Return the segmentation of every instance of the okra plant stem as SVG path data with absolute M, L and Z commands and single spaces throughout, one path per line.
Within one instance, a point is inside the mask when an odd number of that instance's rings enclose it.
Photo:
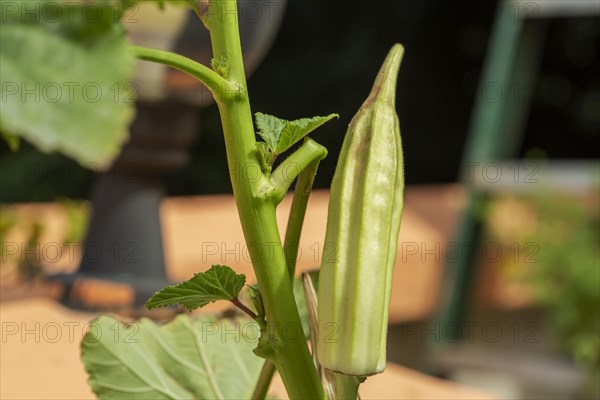
M 247 91 L 239 34 L 235 0 L 211 0 L 210 12 L 200 16 L 210 32 L 214 58 L 224 65 L 225 78 L 237 91 L 216 98 L 220 111 L 233 190 L 244 234 L 247 242 L 265 309 L 269 331 L 262 333 L 268 336 L 275 363 L 291 399 L 323 398 L 324 394 L 305 339 L 296 335 L 291 336 L 291 327 L 301 334 L 302 327 L 292 290 L 292 284 L 287 271 L 286 261 L 276 220 L 276 200 L 272 195 L 273 185 L 265 175 L 256 179 L 236 173 L 255 167 L 260 170 L 251 111 Z
M 288 273 L 291 280 L 294 279 L 296 265 L 299 246 L 299 242 L 305 215 L 308 202 L 320 160 L 327 154 L 326 151 L 318 158 L 303 169 L 298 176 L 287 225 L 284 243 L 284 251 L 286 259 Z M 253 394 L 252 399 L 261 400 L 265 398 L 276 369 L 273 363 L 268 360 L 261 369 L 258 383 Z
M 212 91 L 219 109 L 223 128 L 230 176 L 240 220 L 253 265 L 266 314 L 267 327 L 262 343 L 269 349 L 262 349 L 277 368 L 291 399 L 324 399 L 324 393 L 305 338 L 294 298 L 288 267 L 276 219 L 276 208 L 294 179 L 306 168 L 310 169 L 326 155 L 326 150 L 315 142 L 308 140 L 273 172 L 272 176 L 249 174 L 248 171 L 261 171 L 256 144 L 256 139 L 248 95 L 237 20 L 237 5 L 235 0 L 210 0 L 207 4 L 190 2 L 210 33 L 213 52 L 213 70 L 194 61 L 173 53 L 136 46 L 131 47 L 137 58 L 164 64 L 186 72 L 200 80 Z M 265 373 L 261 378 L 257 392 L 264 397 L 273 372 L 267 367 Z M 293 212 L 292 217 L 297 225 L 301 217 Z

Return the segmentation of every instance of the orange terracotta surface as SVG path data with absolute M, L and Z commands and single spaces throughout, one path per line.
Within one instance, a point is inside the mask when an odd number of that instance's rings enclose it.
M 25 288 L 15 285 L 12 279 L 4 275 L 1 282 L 0 321 L 2 325 L 0 360 L 0 399 L 94 399 L 86 383 L 87 377 L 79 358 L 79 343 L 89 323 L 97 314 L 78 312 L 65 308 L 49 298 L 58 295 L 50 287 L 36 285 Z M 430 251 L 444 244 L 454 227 L 458 213 L 464 201 L 464 193 L 458 185 L 410 187 L 406 193 L 405 209 L 399 242 L 399 253 L 394 277 L 390 315 L 392 321 L 407 321 L 426 317 L 433 311 L 443 270 L 443 259 Z M 211 264 L 225 263 L 246 274 L 250 283 L 254 280 L 233 198 L 229 196 L 199 196 L 165 199 L 161 209 L 164 244 L 169 277 L 175 281 L 187 279 L 196 272 L 209 268 Z M 384 373 L 368 379 L 361 389 L 362 399 L 492 399 L 486 394 L 418 373 L 390 363 Z M 318 267 L 325 231 L 328 200 L 328 191 L 317 191 L 311 196 L 300 246 L 298 270 L 302 271 Z M 28 204 L 11 207 L 20 220 L 43 220 L 46 227 L 40 243 L 56 243 L 68 227 L 64 209 L 54 204 Z M 77 268 L 80 255 L 77 251 L 64 253 L 62 259 L 43 263 L 47 272 L 71 271 Z M 121 290 L 101 284 L 90 284 L 88 289 L 84 284 L 80 289 L 106 299 L 132 296 L 126 287 Z M 281 232 L 285 227 L 292 199 L 288 196 L 278 210 L 278 221 Z M 276 377 L 271 392 L 279 398 L 286 398 L 282 382 Z M 17 243 L 24 240 L 24 234 L 12 231 L 10 241 Z M 223 306 L 212 304 L 207 311 L 216 310 Z M 3 265 L 2 273 L 10 269 Z
M 398 253 L 393 280 L 390 314 L 391 322 L 410 321 L 427 318 L 433 311 L 436 303 L 444 265 L 444 247 L 449 240 L 464 202 L 464 191 L 459 185 L 425 185 L 408 187 L 405 194 L 405 205 L 398 246 Z M 213 264 L 225 264 L 246 275 L 249 283 L 255 280 L 233 197 L 229 195 L 166 198 L 161 207 L 161 218 L 168 277 L 174 281 L 188 280 L 194 273 L 208 269 Z M 297 268 L 298 272 L 318 268 L 323 250 L 329 194 L 326 190 L 317 190 L 311 196 L 308 206 L 300 246 Z M 40 220 L 44 222 L 45 229 L 39 248 L 46 249 L 45 244 L 58 243 L 67 228 L 65 212 L 56 204 L 27 204 L 13 207 L 18 219 Z M 41 258 L 46 270 L 54 272 L 75 270 L 79 264 L 81 244 L 76 244 L 70 247 L 63 247 L 62 256 L 59 260 Z M 291 203 L 291 196 L 287 196 L 277 210 L 277 215 L 280 232 L 284 232 Z M 13 232 L 8 240 L 15 243 L 23 243 L 25 235 Z M 209 306 L 210 310 L 220 310 L 224 306 L 217 303 Z M 127 293 L 119 292 L 120 296 L 127 297 Z M 93 287 L 102 295 L 100 287 Z
M 442 250 L 447 240 L 446 234 L 452 231 L 463 202 L 463 190 L 457 185 L 439 186 L 415 186 L 407 189 L 393 282 L 390 316 L 392 322 L 409 321 L 427 317 L 434 309 L 444 266 Z M 202 197 L 173 198 L 164 202 L 161 210 L 166 256 L 171 279 L 178 281 L 187 279 L 195 272 L 207 269 L 213 264 L 226 264 L 245 274 L 250 282 L 255 280 L 233 198 L 229 196 L 206 196 Z M 320 190 L 312 193 L 308 206 L 301 240 L 297 266 L 299 272 L 319 267 L 325 234 L 329 192 Z M 280 232 L 284 233 L 292 197 L 288 196 L 278 208 L 277 213 Z M 432 219 L 430 213 L 441 217 Z
M 67 400 L 74 399 L 81 400 L 95 398 L 86 384 L 87 375 L 79 359 L 79 344 L 90 320 L 94 318 L 95 314 L 76 312 L 65 308 L 49 299 L 39 298 L 0 302 L 0 322 L 2 326 L 2 337 L 0 357 L 0 398 L 13 400 L 56 399 Z M 424 375 L 395 365 L 389 364 L 384 373 L 368 379 L 361 388 L 362 399 L 409 399 L 413 400 L 426 399 L 475 399 L 482 400 L 494 398 L 484 393 Z M 271 393 L 281 399 L 286 398 L 281 380 L 276 379 L 272 386 Z
M 0 360 L 0 399 L 91 399 L 95 397 L 86 384 L 87 375 L 79 358 L 79 344 L 90 320 L 94 316 L 69 310 L 48 299 L 39 298 L 0 303 L 0 321 L 2 329 Z

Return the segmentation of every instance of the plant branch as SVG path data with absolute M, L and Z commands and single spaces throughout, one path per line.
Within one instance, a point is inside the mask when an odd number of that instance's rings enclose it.
M 234 299 L 230 301 L 242 311 L 252 318 L 254 320 L 258 319 L 258 315 L 251 310 L 246 306 L 237 298 Z
M 275 365 L 269 360 L 265 360 L 255 389 L 251 398 L 254 400 L 265 400 L 266 396 L 276 369 Z
M 271 178 L 275 191 L 275 196 L 277 203 L 281 201 L 287 192 L 292 183 L 300 174 L 304 170 L 310 165 L 321 160 L 327 156 L 327 149 L 308 137 L 299 149 L 292 154 L 277 167 L 273 173 Z
M 199 80 L 210 89 L 216 99 L 221 99 L 230 86 L 228 81 L 216 72 L 206 66 L 186 57 L 167 51 L 137 46 L 130 46 L 137 59 L 154 62 L 169 66 L 191 75 Z
M 284 243 L 284 248 L 289 276 L 291 280 L 294 278 L 300 238 L 306 211 L 308 202 L 314 181 L 321 158 L 311 163 L 299 174 L 295 188 L 294 194 L 287 225 Z

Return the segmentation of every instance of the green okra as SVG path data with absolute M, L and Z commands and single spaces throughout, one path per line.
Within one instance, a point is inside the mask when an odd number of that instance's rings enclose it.
M 402 209 L 404 184 L 403 157 L 398 117 L 395 108 L 397 75 L 405 48 L 396 43 L 390 51 L 379 73 L 369 96 L 352 120 L 345 137 L 332 184 L 325 242 L 324 251 L 319 280 L 318 307 L 319 334 L 317 348 L 319 363 L 326 369 L 350 375 L 366 376 L 382 372 L 386 361 L 386 338 L 393 267 L 395 262 Z

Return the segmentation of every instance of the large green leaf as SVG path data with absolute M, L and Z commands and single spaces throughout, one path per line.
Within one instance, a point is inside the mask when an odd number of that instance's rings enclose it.
M 245 275 L 241 274 L 236 274 L 230 267 L 218 265 L 215 265 L 205 272 L 195 274 L 192 278 L 177 285 L 169 286 L 154 294 L 145 305 L 150 309 L 177 304 L 181 304 L 191 311 L 212 302 L 220 300 L 232 301 L 237 298 L 239 293 L 245 284 Z
M 256 345 L 259 327 L 250 319 L 220 320 L 210 316 L 200 316 L 196 318 L 180 315 L 170 323 L 160 326 L 145 318 L 127 326 L 111 317 L 100 317 L 92 323 L 81 344 L 82 359 L 89 376 L 89 384 L 96 395 L 101 399 L 240 399 L 250 398 L 258 377 L 263 361 L 251 352 Z
M 44 151 L 60 151 L 84 164 L 107 165 L 117 153 L 127 137 L 129 123 L 133 115 L 133 86 L 127 83 L 134 72 L 134 58 L 128 47 L 127 40 L 119 20 L 121 9 L 112 7 L 115 2 L 100 0 L 83 2 L 27 1 L 0 0 L 3 13 L 0 34 L 0 69 L 2 73 L 2 95 L 0 111 L 0 131 L 22 137 Z

